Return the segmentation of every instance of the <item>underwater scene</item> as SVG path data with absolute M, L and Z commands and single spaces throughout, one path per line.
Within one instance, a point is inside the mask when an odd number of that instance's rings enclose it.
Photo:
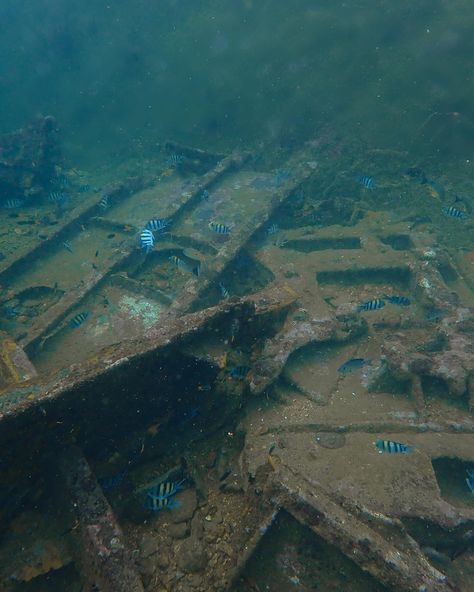
M 0 592 L 474 592 L 474 125 L 474 13 L 468 0 L 297 0 L 186 0 L 132 1 L 19 0 L 0 4 L 0 543 Z

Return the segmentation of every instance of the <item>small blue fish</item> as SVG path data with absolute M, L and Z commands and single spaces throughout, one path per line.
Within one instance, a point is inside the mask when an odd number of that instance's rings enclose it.
M 87 311 L 86 311 L 79 313 L 73 317 L 70 321 L 70 327 L 73 328 L 77 328 L 81 326 L 88 318 L 91 314 Z
M 472 469 L 467 469 L 467 475 L 466 482 L 472 494 L 474 495 L 474 468 Z
M 109 207 L 109 196 L 107 193 L 103 193 L 100 200 L 98 204 L 99 208 L 104 211 Z
M 451 217 L 459 219 L 466 219 L 468 215 L 457 208 L 453 206 L 448 206 L 450 207 L 443 207 L 441 211 L 445 215 L 449 217 Z
M 183 271 L 190 273 L 192 273 L 198 277 L 200 276 L 201 272 L 201 267 L 199 263 L 195 266 L 175 255 L 171 255 L 168 259 L 174 266 Z
M 250 367 L 244 365 L 241 365 L 233 367 L 230 370 L 230 377 L 236 380 L 244 380 L 247 376 L 250 371 Z
M 9 199 L 4 202 L 3 201 L 2 207 L 6 209 L 14 209 L 19 208 L 25 205 L 25 201 L 21 199 L 15 198 L 11 198 L 13 199 Z
M 67 193 L 52 191 L 48 196 L 48 200 L 49 202 L 57 205 L 61 205 L 65 203 L 69 200 L 69 197 Z
M 185 157 L 182 155 L 177 154 L 173 154 L 167 159 L 166 164 L 169 166 L 173 167 L 177 167 L 184 162 Z
M 374 443 L 380 454 L 386 452 L 392 454 L 404 454 L 411 453 L 415 447 L 407 445 L 403 443 L 387 440 L 378 439 Z
M 270 236 L 276 234 L 279 230 L 278 224 L 274 223 L 267 228 L 267 235 Z
M 382 308 L 386 305 L 385 304 L 384 300 L 380 299 L 372 299 L 360 305 L 359 304 L 358 310 L 361 311 L 370 311 L 377 310 Z
M 384 298 L 390 302 L 392 304 L 394 304 L 400 306 L 408 306 L 411 304 L 411 300 L 408 298 L 404 296 L 397 295 L 393 295 L 391 296 L 384 296 Z
M 221 283 L 219 283 L 219 289 L 221 296 L 221 298 L 226 299 L 228 299 L 230 295 L 229 292 L 225 286 Z
M 89 192 L 91 188 L 89 184 L 82 184 L 84 185 L 80 185 L 77 190 L 80 193 L 85 193 Z
M 70 243 L 71 242 L 65 241 L 62 244 L 66 250 L 67 250 L 71 253 L 73 253 L 73 249 Z
M 206 189 L 204 189 L 201 193 L 201 198 L 206 200 L 209 199 L 210 195 L 210 192 Z
M 150 497 L 147 497 L 144 505 L 145 509 L 152 510 L 150 511 L 157 512 L 166 509 L 178 508 L 181 505 L 179 501 L 174 499 L 170 497 L 162 499 L 154 499 Z
M 183 489 L 183 483 L 186 481 L 183 479 L 178 482 L 174 482 L 164 481 L 150 487 L 147 491 L 147 496 L 154 500 L 163 500 L 172 496 L 176 494 L 178 491 Z
M 352 358 L 343 363 L 337 370 L 340 374 L 348 374 L 353 372 L 361 368 L 365 365 L 371 363 L 371 359 L 357 358 Z
M 231 232 L 231 227 L 227 225 L 220 223 L 213 222 L 211 221 L 208 226 L 214 232 L 223 235 L 229 235 Z
M 375 187 L 375 182 L 373 178 L 367 175 L 362 175 L 357 177 L 358 182 L 365 188 L 369 190 L 373 190 Z
M 152 231 L 157 232 L 164 230 L 166 227 L 170 225 L 171 221 L 171 220 L 163 218 L 159 219 L 152 219 L 147 222 L 146 227 L 148 229 Z
M 141 231 L 140 236 L 140 244 L 141 248 L 145 250 L 147 254 L 153 249 L 155 240 L 153 232 L 149 229 L 146 228 Z

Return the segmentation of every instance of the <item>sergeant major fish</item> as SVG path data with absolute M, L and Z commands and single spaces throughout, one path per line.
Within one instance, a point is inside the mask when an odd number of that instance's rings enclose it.
M 370 311 L 377 310 L 382 308 L 386 305 L 385 304 L 384 300 L 376 298 L 368 301 L 360 305 L 359 304 L 358 310 L 361 311 Z
M 154 500 L 162 500 L 170 497 L 176 494 L 178 491 L 183 489 L 183 484 L 186 479 L 182 479 L 182 480 L 178 482 L 164 481 L 157 484 L 151 487 L 147 491 L 147 495 Z
M 166 162 L 167 165 L 173 167 L 177 167 L 184 162 L 184 156 L 182 155 L 177 154 L 174 154 L 170 155 Z
M 370 176 L 366 175 L 362 175 L 357 177 L 358 182 L 365 188 L 369 190 L 373 190 L 375 187 L 375 183 L 374 179 Z
M 70 321 L 70 327 L 73 328 L 77 328 L 81 326 L 88 318 L 91 314 L 87 311 L 85 311 L 75 315 Z
M 411 303 L 410 299 L 404 296 L 397 295 L 394 295 L 390 296 L 385 296 L 383 297 L 387 300 L 392 304 L 398 305 L 401 306 L 409 306 Z
M 228 299 L 230 295 L 229 292 L 223 283 L 220 282 L 218 285 L 219 285 L 219 290 L 222 298 L 224 299 Z
M 279 230 L 278 224 L 274 223 L 267 228 L 267 235 L 270 236 L 276 234 Z
M 223 235 L 229 235 L 231 232 L 231 227 L 222 223 L 219 223 L 211 221 L 208 226 L 214 232 Z
M 413 446 L 406 445 L 406 444 L 389 440 L 377 439 L 374 443 L 380 454 L 386 452 L 392 454 L 405 454 L 410 453 L 414 450 Z
M 148 253 L 153 249 L 154 245 L 154 236 L 153 232 L 149 229 L 146 228 L 141 231 L 140 236 L 140 244 L 141 248 L 145 250 L 147 254 Z
M 166 227 L 170 225 L 171 221 L 171 220 L 163 218 L 159 218 L 157 219 L 152 219 L 147 222 L 146 227 L 148 229 L 155 232 L 158 232 L 165 229 Z
M 11 198 L 13 199 L 9 199 L 4 202 L 3 201 L 2 207 L 6 209 L 14 209 L 22 207 L 25 203 L 25 201 L 17 198 Z
M 62 204 L 68 201 L 69 197 L 66 193 L 53 191 L 49 193 L 48 197 L 48 201 L 51 203 L 56 204 Z
M 474 468 L 470 469 L 465 470 L 467 473 L 466 482 L 472 494 L 474 495 Z
M 152 497 L 148 494 L 144 505 L 145 509 L 148 509 L 154 512 L 160 511 L 164 509 L 170 509 L 180 507 L 180 501 L 176 500 L 171 497 L 166 497 L 161 499 Z
M 98 204 L 98 207 L 103 211 L 105 211 L 109 206 L 109 196 L 107 193 L 103 193 L 100 200 Z
M 441 211 L 445 215 L 449 217 L 460 219 L 465 219 L 467 218 L 467 214 L 457 208 L 453 206 L 448 206 L 450 207 L 443 207 Z

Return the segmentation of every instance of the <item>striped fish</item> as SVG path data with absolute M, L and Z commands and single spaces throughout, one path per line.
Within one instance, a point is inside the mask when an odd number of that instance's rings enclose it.
M 163 218 L 160 219 L 152 219 L 147 222 L 146 227 L 148 229 L 155 232 L 158 232 L 164 229 L 171 224 L 171 220 Z
M 372 299 L 360 305 L 359 304 L 358 310 L 361 311 L 371 311 L 380 309 L 384 307 L 385 305 L 385 301 L 381 299 Z
M 445 215 L 449 217 L 460 219 L 465 219 L 467 218 L 467 214 L 457 208 L 453 206 L 448 206 L 450 207 L 443 207 L 441 211 Z
M 77 190 L 80 193 L 85 193 L 89 192 L 91 188 L 89 184 L 82 184 L 84 185 L 80 185 Z
M 149 229 L 146 228 L 141 231 L 140 236 L 140 244 L 141 248 L 145 250 L 147 254 L 148 253 L 153 249 L 154 245 L 154 236 L 153 232 Z
M 183 271 L 190 273 L 192 273 L 198 277 L 200 276 L 201 271 L 200 262 L 195 266 L 193 266 L 188 262 L 175 255 L 171 255 L 168 259 L 174 266 Z
M 386 452 L 392 454 L 404 454 L 411 453 L 414 449 L 414 447 L 398 442 L 387 440 L 378 439 L 374 443 L 380 454 Z
M 362 175 L 357 178 L 358 182 L 365 188 L 369 190 L 371 190 L 375 188 L 375 183 L 373 178 L 367 175 Z
M 276 234 L 279 230 L 278 224 L 274 223 L 267 228 L 267 235 L 270 236 Z
M 147 496 L 144 506 L 145 508 L 154 512 L 160 511 L 164 509 L 170 509 L 180 507 L 180 501 L 176 500 L 171 497 L 167 497 L 163 499 L 157 499 Z
M 167 160 L 166 163 L 167 165 L 172 167 L 176 167 L 183 163 L 184 159 L 183 155 L 176 154 L 172 154 Z
M 77 328 L 81 326 L 87 319 L 90 315 L 89 311 L 85 311 L 80 313 L 79 313 L 72 318 L 70 322 L 70 327 L 73 328 Z
M 48 197 L 48 201 L 51 203 L 56 204 L 60 204 L 64 203 L 68 201 L 69 197 L 66 193 L 54 191 L 49 193 Z
M 64 241 L 62 244 L 64 248 L 70 252 L 71 253 L 73 253 L 73 249 L 71 243 L 68 241 Z
M 163 500 L 172 496 L 176 494 L 179 490 L 183 489 L 183 484 L 185 479 L 180 480 L 182 481 L 176 482 L 164 481 L 153 486 L 147 490 L 147 496 L 155 500 Z
M 208 226 L 212 231 L 222 235 L 228 235 L 232 232 L 230 226 L 220 223 L 213 222 L 211 221 Z
M 98 204 L 99 208 L 104 211 L 109 207 L 109 196 L 107 193 L 103 193 L 100 200 Z
M 404 296 L 394 295 L 392 296 L 384 296 L 384 298 L 390 302 L 392 304 L 398 305 L 401 306 L 408 306 L 411 304 L 411 300 Z
M 13 199 L 9 199 L 4 202 L 3 201 L 2 207 L 6 209 L 15 209 L 21 207 L 25 204 L 25 201 L 17 198 L 11 198 Z
M 221 296 L 221 298 L 226 299 L 228 299 L 230 295 L 228 290 L 227 289 L 224 285 L 224 284 L 220 282 L 218 285 L 219 285 L 219 289 Z
M 466 482 L 468 486 L 468 487 L 474 496 L 474 469 L 467 469 L 466 471 L 468 476 L 466 478 Z

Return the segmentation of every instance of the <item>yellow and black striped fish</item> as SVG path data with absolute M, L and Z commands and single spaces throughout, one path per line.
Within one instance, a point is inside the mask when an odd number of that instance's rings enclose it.
M 386 452 L 392 454 L 406 454 L 412 452 L 414 449 L 414 447 L 398 442 L 387 440 L 379 439 L 374 443 L 380 454 Z
M 211 221 L 210 223 L 209 221 L 209 228 L 214 232 L 223 235 L 229 235 L 231 232 L 231 227 L 222 223 L 219 223 Z

